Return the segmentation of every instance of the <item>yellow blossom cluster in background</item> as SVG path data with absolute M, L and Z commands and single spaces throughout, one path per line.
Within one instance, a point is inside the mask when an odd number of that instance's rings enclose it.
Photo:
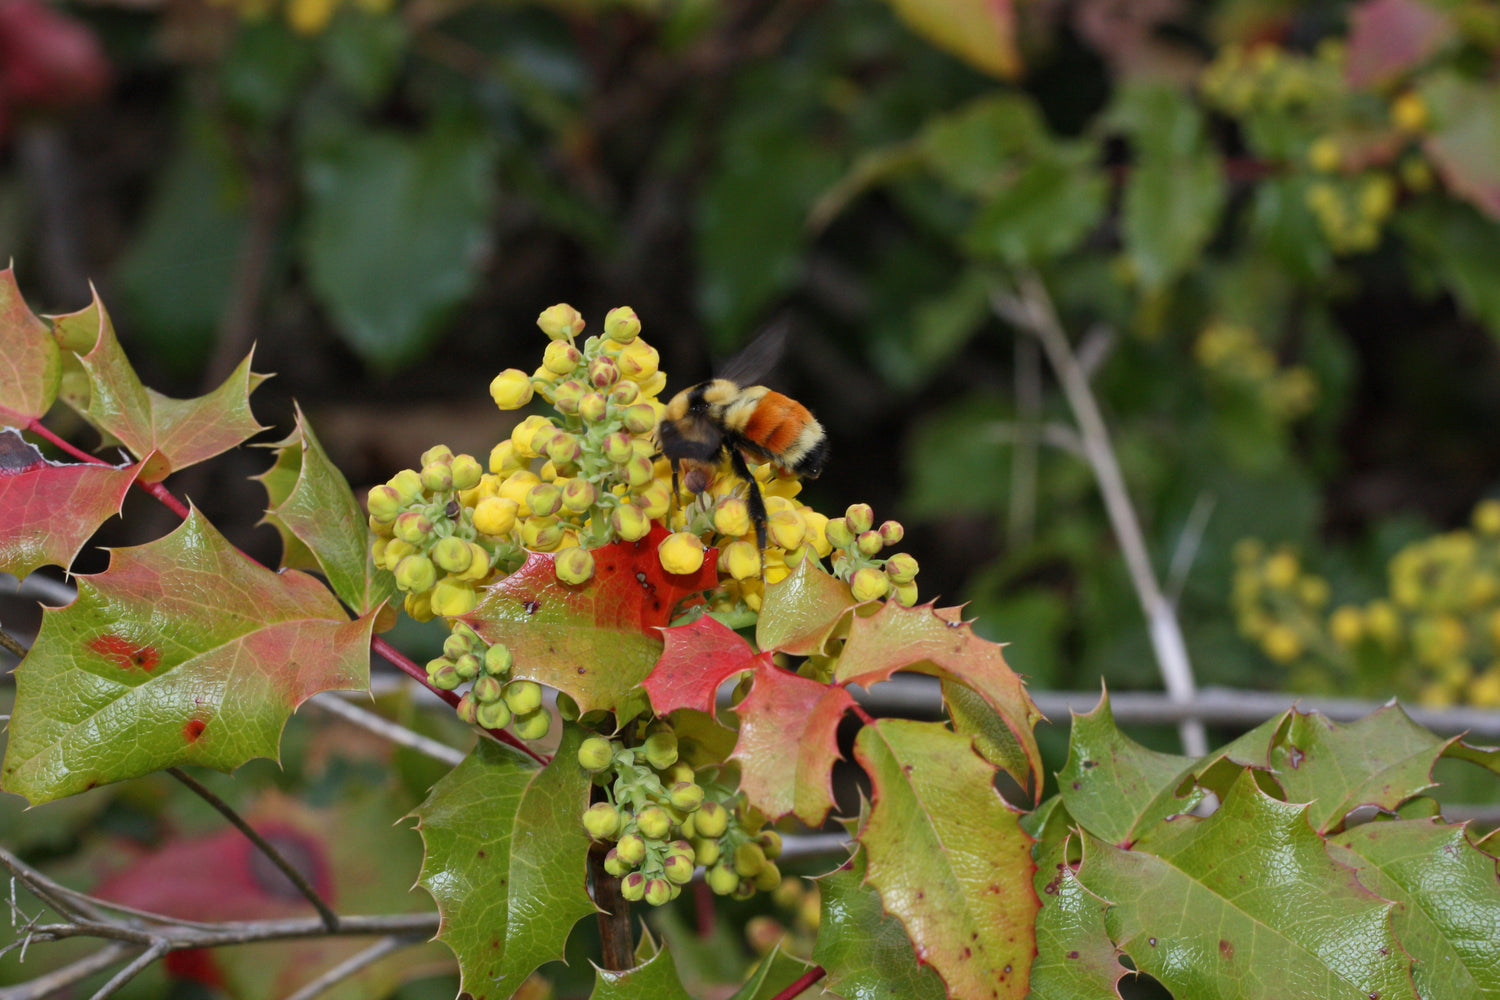
M 1250 327 L 1223 321 L 1214 321 L 1205 326 L 1194 343 L 1194 354 L 1197 361 L 1217 381 L 1254 399 L 1261 409 L 1280 422 L 1290 422 L 1308 414 L 1315 406 L 1318 394 L 1317 377 L 1305 366 L 1297 364 L 1280 366 L 1272 352 Z
M 341 5 L 345 3 L 372 13 L 382 13 L 392 8 L 392 0 L 285 0 L 279 4 L 277 0 L 209 0 L 214 4 L 231 8 L 248 20 L 260 20 L 272 15 L 279 7 L 287 25 L 299 34 L 316 35 L 326 28 Z
M 1387 595 L 1367 602 L 1333 605 L 1327 580 L 1305 568 L 1291 549 L 1268 550 L 1256 540 L 1244 540 L 1237 548 L 1232 600 L 1240 632 L 1272 659 L 1288 667 L 1295 685 L 1304 690 L 1395 690 L 1433 708 L 1465 703 L 1483 707 L 1500 707 L 1500 500 L 1485 500 L 1473 512 L 1471 528 L 1436 535 L 1402 548 L 1390 562 Z
M 1307 56 L 1266 43 L 1248 49 L 1237 45 L 1225 46 L 1200 77 L 1200 90 L 1212 106 L 1239 121 L 1251 148 L 1263 159 L 1283 164 L 1291 176 L 1299 178 L 1303 201 L 1335 253 L 1363 253 L 1377 246 L 1402 189 L 1418 193 L 1431 187 L 1434 175 L 1418 144 L 1430 125 L 1430 112 L 1422 95 L 1410 88 L 1394 88 L 1374 94 L 1351 89 L 1345 76 L 1345 46 L 1332 39 Z

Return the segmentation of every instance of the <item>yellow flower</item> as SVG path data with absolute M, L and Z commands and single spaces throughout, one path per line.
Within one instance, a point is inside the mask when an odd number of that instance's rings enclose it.
M 1426 103 L 1421 96 L 1411 91 L 1407 91 L 1398 96 L 1392 103 L 1390 111 L 1391 121 L 1398 130 L 1411 134 L 1423 131 L 1429 123 L 1429 115 Z
M 718 565 L 721 572 L 727 573 L 736 580 L 744 580 L 759 576 L 761 571 L 761 554 L 754 543 L 743 539 L 732 542 L 721 550 Z
M 1364 618 L 1359 608 L 1352 605 L 1344 605 L 1335 610 L 1329 618 L 1329 631 L 1333 639 L 1340 645 L 1346 647 L 1353 646 L 1362 638 L 1364 631 Z
M 1270 626 L 1261 637 L 1262 647 L 1267 655 L 1278 662 L 1287 663 L 1300 657 L 1304 648 L 1303 641 L 1294 629 L 1282 622 Z
M 719 502 L 713 513 L 714 528 L 722 535 L 733 538 L 743 537 L 751 531 L 752 525 L 750 520 L 747 501 L 738 497 L 729 497 Z
M 493 400 L 500 410 L 514 410 L 526 405 L 533 397 L 533 388 L 530 376 L 526 372 L 512 368 L 501 372 L 491 381 L 489 389 Z
M 584 329 L 585 321 L 577 310 L 565 303 L 559 303 L 544 310 L 538 317 L 537 324 L 551 340 L 570 340 Z
M 474 609 L 478 602 L 476 590 L 472 582 L 459 580 L 450 576 L 438 581 L 430 593 L 430 606 L 433 613 L 446 617 L 452 617 L 466 614 Z
M 662 566 L 667 572 L 680 575 L 693 573 L 701 567 L 704 559 L 704 547 L 700 538 L 689 532 L 673 532 L 658 545 L 658 553 Z

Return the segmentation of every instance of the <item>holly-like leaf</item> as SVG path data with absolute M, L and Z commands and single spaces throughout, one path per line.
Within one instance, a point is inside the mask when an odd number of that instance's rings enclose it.
M 1105 929 L 1106 902 L 1083 886 L 1068 859 L 1070 840 L 1064 836 L 1039 858 L 1034 884 L 1042 905 L 1036 923 L 1038 954 L 1031 973 L 1031 1000 L 1119 1000 L 1118 983 L 1127 971 L 1118 961 L 1117 952 Z
M 907 1000 L 945 1000 L 947 994 L 942 980 L 930 966 L 918 963 L 912 943 L 900 921 L 883 909 L 879 892 L 865 881 L 867 858 L 861 849 L 843 867 L 819 880 L 821 907 L 819 929 L 812 959 L 827 971 L 826 983 L 831 993 L 853 1000 L 898 997 Z
M 57 463 L 49 461 L 12 429 L 0 430 L 0 506 L 7 514 L 0 526 L 0 570 L 23 578 L 40 565 L 70 566 L 77 553 L 105 520 L 117 514 L 140 466 L 116 466 L 88 463 Z
M 289 714 L 308 697 L 323 690 L 367 687 L 371 619 L 350 620 L 319 581 L 296 571 L 273 574 L 237 551 L 195 510 L 174 533 L 143 546 L 114 550 L 106 572 L 79 578 L 78 598 L 65 608 L 45 611 L 37 642 L 16 671 L 17 695 L 0 786 L 38 803 L 173 765 L 196 764 L 227 771 L 256 756 L 276 757 L 280 733 Z
M 621 971 L 611 971 L 595 967 L 596 983 L 589 1000 L 693 1000 L 680 981 L 670 950 L 662 948 L 640 965 Z
M 1415 961 L 1413 972 L 1418 994 L 1423 998 L 1460 997 L 1476 1000 L 1500 1000 L 1500 962 L 1496 961 L 1496 934 L 1500 924 L 1500 890 L 1495 859 L 1470 845 L 1460 825 L 1447 825 L 1427 819 L 1364 823 L 1331 839 L 1331 856 L 1355 869 L 1364 886 L 1397 903 L 1393 920 L 1396 937 Z
M 294 432 L 276 445 L 278 459 L 272 468 L 258 478 L 268 493 L 270 506 L 264 521 L 275 527 L 283 539 L 283 567 L 321 570 L 336 594 L 360 615 L 379 608 L 395 591 L 394 576 L 387 570 L 375 568 L 371 554 L 370 535 L 365 516 L 343 476 L 324 450 L 298 407 Z
M 1431 4 L 1417 0 L 1366 0 L 1352 5 L 1348 13 L 1349 27 L 1344 77 L 1352 88 L 1362 89 L 1384 86 L 1425 62 L 1453 37 L 1455 26 L 1450 18 Z
M 248 396 L 266 377 L 252 372 L 248 355 L 215 391 L 187 400 L 172 399 L 145 387 L 127 360 L 106 312 L 97 297 L 83 310 L 54 318 L 57 339 L 70 354 L 66 359 L 74 374 L 64 380 L 62 397 L 109 441 L 118 441 L 139 458 L 146 459 L 140 478 L 155 483 L 175 471 L 226 451 L 263 429 L 252 417 Z
M 1035 948 L 1035 918 L 1039 904 L 1032 886 L 1031 838 L 1020 828 L 1019 815 L 993 788 L 995 768 L 974 753 L 970 741 L 938 724 L 884 718 L 861 729 L 855 743 L 855 756 L 872 781 L 872 804 L 859 840 L 868 852 L 868 880 L 879 891 L 885 910 L 900 919 L 923 961 L 940 973 L 952 997 L 1024 997 Z
M 1436 119 L 1422 146 L 1450 192 L 1468 201 L 1492 220 L 1500 219 L 1500 158 L 1495 157 L 1495 150 L 1500 147 L 1500 85 L 1491 80 L 1482 83 L 1460 76 L 1457 72 L 1446 71 L 1428 74 L 1419 92 Z
M 1128 847 L 1165 818 L 1189 811 L 1203 799 L 1205 793 L 1195 785 L 1184 795 L 1177 794 L 1185 781 L 1190 781 L 1198 760 L 1154 751 L 1137 744 L 1117 729 L 1106 693 L 1092 712 L 1073 716 L 1067 761 L 1058 775 L 1059 793 L 1071 816 L 1090 833 L 1119 847 Z
M 957 57 L 976 69 L 1002 79 L 1014 79 L 1022 72 L 1022 64 L 1017 39 L 1016 14 L 1012 0 L 887 0 L 911 30 L 935 46 Z
M 1409 960 L 1391 933 L 1391 903 L 1366 890 L 1352 870 L 1334 860 L 1307 822 L 1303 806 L 1279 802 L 1261 792 L 1248 768 L 1231 788 L 1218 810 L 1205 819 L 1177 817 L 1170 837 L 1153 838 L 1153 851 L 1119 849 L 1084 832 L 1084 857 L 1078 876 L 1086 888 L 1110 902 L 1105 921 L 1111 937 L 1138 969 L 1158 979 L 1174 996 L 1250 1000 L 1311 996 L 1326 1000 L 1394 1000 L 1414 997 Z
M 468 758 L 436 784 L 425 802 L 414 811 L 427 850 L 419 882 L 435 897 L 442 918 L 438 937 L 450 946 L 459 960 L 461 988 L 476 1000 L 506 1000 L 538 965 L 562 958 L 567 938 L 575 922 L 595 911 L 585 889 L 588 837 L 579 818 L 587 803 L 589 780 L 575 758 L 583 731 L 567 725 L 553 761 L 543 768 L 525 754 L 482 738 Z
M 831 575 L 814 559 L 805 559 L 779 583 L 767 584 L 756 626 L 756 643 L 762 650 L 800 656 L 822 653 L 826 642 L 854 603 L 847 585 Z
M 24 300 L 16 283 L 13 268 L 0 269 L 0 420 L 24 425 L 46 413 L 57 396 L 61 375 L 61 358 L 57 343 L 46 325 L 31 312 Z
M 657 525 L 648 536 L 636 542 L 618 542 L 593 550 L 596 572 L 586 584 L 575 586 L 557 580 L 552 554 L 532 553 L 520 569 L 488 588 L 477 609 L 462 618 L 488 643 L 505 643 L 515 658 L 513 677 L 534 680 L 571 695 L 585 712 L 597 709 L 614 712 L 657 664 L 663 645 L 659 630 L 668 625 L 680 601 L 717 584 L 716 558 L 710 549 L 700 570 L 693 574 L 673 575 L 662 569 L 656 548 L 667 532 Z
M 957 618 L 957 609 L 935 609 L 931 604 L 908 608 L 887 601 L 873 616 L 853 618 L 848 638 L 835 666 L 835 680 L 868 688 L 901 670 L 933 674 L 965 685 L 978 692 L 1003 721 L 1020 749 L 1006 770 L 1023 787 L 1034 777 L 1038 789 L 1041 783 L 1040 756 L 1032 729 L 1041 714 L 1025 691 L 1024 683 L 1006 664 L 999 645 L 976 636 L 969 624 Z
M 809 963 L 786 952 L 782 947 L 778 946 L 762 959 L 751 972 L 747 980 L 732 996 L 729 1000 L 777 1000 L 787 988 L 812 967 Z M 798 997 L 807 996 L 806 992 L 799 991 Z
M 769 662 L 770 653 L 757 653 L 751 644 L 717 619 L 705 615 L 685 625 L 666 628 L 661 631 L 663 646 L 660 658 L 643 684 L 656 713 L 662 716 L 681 708 L 688 708 L 711 715 L 715 715 L 717 691 L 724 681 L 736 674 Z
M 838 759 L 837 728 L 846 711 L 855 706 L 854 699 L 844 687 L 807 679 L 762 660 L 754 671 L 751 692 L 735 707 L 740 720 L 739 737 L 732 757 L 742 765 L 740 786 L 751 803 L 773 820 L 791 813 L 810 827 L 819 827 L 835 804 L 831 772 Z

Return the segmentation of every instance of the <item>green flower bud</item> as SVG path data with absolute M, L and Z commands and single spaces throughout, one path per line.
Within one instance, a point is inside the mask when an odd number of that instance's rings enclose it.
M 564 583 L 572 585 L 580 585 L 586 583 L 594 574 L 595 562 L 592 553 L 587 549 L 577 546 L 570 546 L 557 551 L 554 558 L 554 567 L 557 578 Z
M 772 860 L 778 858 L 782 852 L 783 844 L 780 833 L 772 829 L 764 829 L 756 836 L 756 840 L 762 847 L 766 858 Z
M 640 835 L 635 833 L 627 833 L 619 838 L 615 848 L 621 860 L 633 869 L 643 861 L 646 855 L 646 844 Z
M 491 675 L 486 674 L 476 679 L 470 692 L 477 702 L 481 704 L 490 704 L 500 699 L 503 695 L 504 686 L 499 679 Z
M 695 853 L 694 858 L 695 864 L 710 867 L 714 866 L 720 859 L 722 851 L 720 844 L 717 840 L 704 837 L 697 837 L 692 841 Z
M 761 891 L 769 891 L 776 888 L 780 884 L 782 877 L 778 867 L 773 862 L 767 862 L 756 874 L 753 879 L 755 889 Z
M 614 749 L 610 741 L 601 736 L 590 736 L 583 741 L 577 753 L 579 765 L 591 773 L 598 773 L 609 767 L 613 759 Z
M 566 480 L 561 488 L 563 507 L 576 513 L 581 513 L 593 507 L 598 498 L 598 489 L 593 483 L 586 479 L 579 477 L 574 477 Z
M 853 504 L 846 509 L 845 518 L 851 531 L 857 534 L 871 529 L 873 525 L 873 511 L 869 504 Z
M 708 869 L 705 875 L 705 882 L 716 895 L 726 896 L 735 892 L 740 884 L 740 877 L 732 867 L 719 863 Z
M 466 454 L 460 454 L 454 458 L 450 465 L 454 490 L 470 490 L 479 484 L 484 469 L 473 456 Z
M 854 534 L 848 521 L 844 518 L 829 519 L 825 529 L 825 536 L 832 547 L 841 549 L 849 547 L 854 542 Z
M 618 878 L 627 874 L 632 869 L 621 861 L 615 848 L 611 848 L 605 855 L 603 866 L 608 874 Z
M 626 503 L 618 505 L 611 515 L 611 524 L 616 534 L 624 541 L 637 541 L 649 534 L 652 523 L 641 508 L 633 504 Z
M 641 810 L 637 816 L 637 827 L 643 837 L 649 840 L 658 841 L 665 839 L 671 828 L 671 820 L 665 809 L 653 805 Z
M 392 487 L 386 483 L 372 488 L 367 497 L 366 508 L 371 517 L 382 523 L 389 523 L 395 520 L 403 505 L 401 495 Z
M 873 556 L 879 553 L 883 545 L 883 540 L 879 532 L 872 530 L 866 530 L 857 536 L 856 543 L 860 552 L 867 556 Z
M 679 781 L 671 786 L 668 797 L 671 805 L 675 808 L 685 813 L 694 812 L 704 801 L 704 789 L 696 783 L 687 781 Z
M 640 901 L 644 896 L 647 880 L 641 873 L 632 871 L 621 879 L 620 889 L 621 895 L 625 900 L 632 902 Z
M 461 721 L 467 724 L 474 724 L 476 718 L 477 702 L 466 692 L 455 708 L 456 714 Z
M 513 656 L 504 644 L 496 643 L 485 651 L 483 659 L 483 665 L 486 672 L 498 676 L 503 676 L 509 673 L 513 664 Z
M 461 574 L 468 570 L 473 561 L 473 553 L 466 540 L 452 535 L 436 542 L 431 551 L 431 557 L 438 567 L 448 573 Z
M 582 453 L 582 447 L 576 435 L 563 431 L 558 431 L 553 434 L 545 444 L 542 453 L 553 460 L 558 466 L 574 464 L 578 461 Z
M 614 360 L 606 355 L 594 359 L 589 366 L 589 383 L 599 389 L 607 389 L 620 380 L 620 371 Z
M 390 479 L 386 484 L 396 491 L 401 501 L 402 506 L 407 506 L 422 495 L 422 485 L 420 477 L 416 471 L 409 469 L 403 469 Z
M 456 661 L 458 657 L 473 652 L 472 640 L 469 635 L 455 631 L 445 638 L 442 649 L 445 657 Z
M 906 584 L 913 581 L 919 569 L 917 559 L 906 553 L 896 553 L 886 560 L 884 568 L 886 573 L 895 584 Z
M 425 556 L 416 554 L 403 557 L 397 564 L 394 571 L 397 587 L 404 591 L 412 593 L 422 593 L 431 589 L 436 583 L 436 570 L 431 560 Z
M 446 462 L 432 462 L 425 465 L 420 474 L 423 487 L 428 494 L 436 494 L 451 490 L 453 483 L 453 478 L 450 464 Z
M 487 729 L 496 730 L 503 729 L 512 722 L 512 714 L 502 698 L 491 703 L 479 705 L 476 714 L 476 720 L 480 726 Z
M 430 683 L 436 688 L 443 690 L 454 690 L 462 683 L 462 679 L 458 674 L 455 665 L 443 658 L 439 663 L 436 669 L 431 669 L 432 664 L 429 664 L 428 674 Z
M 719 801 L 708 800 L 703 802 L 693 814 L 695 829 L 700 836 L 708 838 L 718 838 L 726 832 L 730 813 Z
M 599 802 L 591 805 L 583 814 L 583 825 L 593 840 L 613 840 L 619 833 L 622 826 L 622 817 L 615 806 L 607 802 Z
M 583 330 L 585 322 L 581 315 L 570 305 L 559 303 L 548 308 L 538 316 L 537 323 L 540 329 L 552 340 L 570 340 Z
M 657 906 L 663 905 L 673 899 L 672 886 L 665 878 L 649 878 L 646 883 L 644 890 L 643 898 L 648 905 Z
M 511 710 L 518 716 L 527 715 L 538 710 L 542 702 L 542 688 L 539 683 L 529 680 L 516 680 L 504 686 L 504 697 Z
M 533 516 L 552 516 L 562 507 L 561 491 L 555 484 L 548 482 L 542 482 L 532 486 L 526 495 L 526 505 L 531 509 Z
M 760 844 L 753 841 L 747 841 L 736 848 L 734 856 L 734 869 L 741 876 L 745 878 L 752 878 L 765 867 L 768 862 L 763 849 Z
M 394 536 L 414 546 L 423 546 L 431 535 L 434 526 L 429 518 L 419 511 L 407 511 L 400 514 L 395 520 L 393 530 Z
M 904 537 L 904 528 L 901 523 L 894 520 L 887 520 L 880 525 L 878 530 L 883 543 L 887 546 L 891 546 L 900 542 Z
M 669 730 L 660 730 L 648 736 L 641 746 L 641 750 L 648 763 L 657 770 L 664 770 L 672 766 L 678 759 L 679 747 L 676 735 Z
M 645 403 L 637 403 L 624 408 L 621 414 L 623 424 L 627 431 L 633 434 L 644 434 L 654 430 L 657 422 L 655 413 L 651 406 Z
M 614 385 L 609 394 L 609 400 L 619 407 L 626 407 L 636 402 L 640 395 L 640 388 L 634 381 L 622 380 Z
M 637 337 L 641 329 L 641 323 L 633 309 L 627 306 L 613 308 L 607 315 L 604 322 L 604 336 L 621 344 L 629 343 Z
M 471 680 L 478 675 L 481 666 L 479 658 L 472 653 L 464 653 L 453 659 L 454 666 L 462 680 Z
M 606 418 L 608 407 L 606 397 L 598 392 L 592 391 L 586 393 L 580 398 L 577 411 L 579 416 L 588 423 L 598 423 Z
M 517 736 L 524 740 L 538 740 L 547 736 L 551 726 L 551 714 L 542 708 L 526 715 L 516 715 L 512 729 Z
M 691 881 L 695 867 L 693 858 L 691 854 L 686 856 L 675 854 L 668 856 L 663 865 L 664 875 L 671 882 L 678 885 L 684 885 Z

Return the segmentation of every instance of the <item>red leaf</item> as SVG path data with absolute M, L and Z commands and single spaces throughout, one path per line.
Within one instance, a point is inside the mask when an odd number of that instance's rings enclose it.
M 118 513 L 125 495 L 140 469 L 139 464 L 119 467 L 99 464 L 63 464 L 50 462 L 13 430 L 0 431 L 0 508 L 8 513 L 0 527 L 0 569 L 22 578 L 41 565 L 69 566 L 77 553 L 105 520 Z
M 732 758 L 741 761 L 741 786 L 752 804 L 774 821 L 791 812 L 809 826 L 819 827 L 835 804 L 830 773 L 839 756 L 835 734 L 845 712 L 856 704 L 845 687 L 810 680 L 763 661 L 757 665 L 751 692 L 736 708 L 741 721 L 740 734 Z
M 643 684 L 657 715 L 664 715 L 681 708 L 689 708 L 714 715 L 716 692 L 724 681 L 737 673 L 769 665 L 770 653 L 757 653 L 752 645 L 720 621 L 706 615 L 689 624 L 661 630 L 664 645 L 660 658 Z
M 461 618 L 487 642 L 505 644 L 515 657 L 514 677 L 536 680 L 571 695 L 584 711 L 599 709 L 614 711 L 651 670 L 663 650 L 659 630 L 669 623 L 681 601 L 717 585 L 716 552 L 709 550 L 699 571 L 679 576 L 663 570 L 656 549 L 668 532 L 658 526 L 639 542 L 618 542 L 594 550 L 595 574 L 587 583 L 576 587 L 557 580 L 553 555 L 534 552 L 521 568 L 488 589 L 476 610 Z
M 7 103 L 50 108 L 68 107 L 94 99 L 101 95 L 108 81 L 108 67 L 97 39 L 86 26 L 57 12 L 52 5 L 35 0 L 0 0 L 0 95 Z
M 1346 79 L 1356 89 L 1376 87 L 1386 84 L 1429 59 L 1453 34 L 1453 23 L 1442 13 L 1420 0 L 1368 0 L 1355 6 L 1349 13 L 1350 31 L 1347 44 Z

